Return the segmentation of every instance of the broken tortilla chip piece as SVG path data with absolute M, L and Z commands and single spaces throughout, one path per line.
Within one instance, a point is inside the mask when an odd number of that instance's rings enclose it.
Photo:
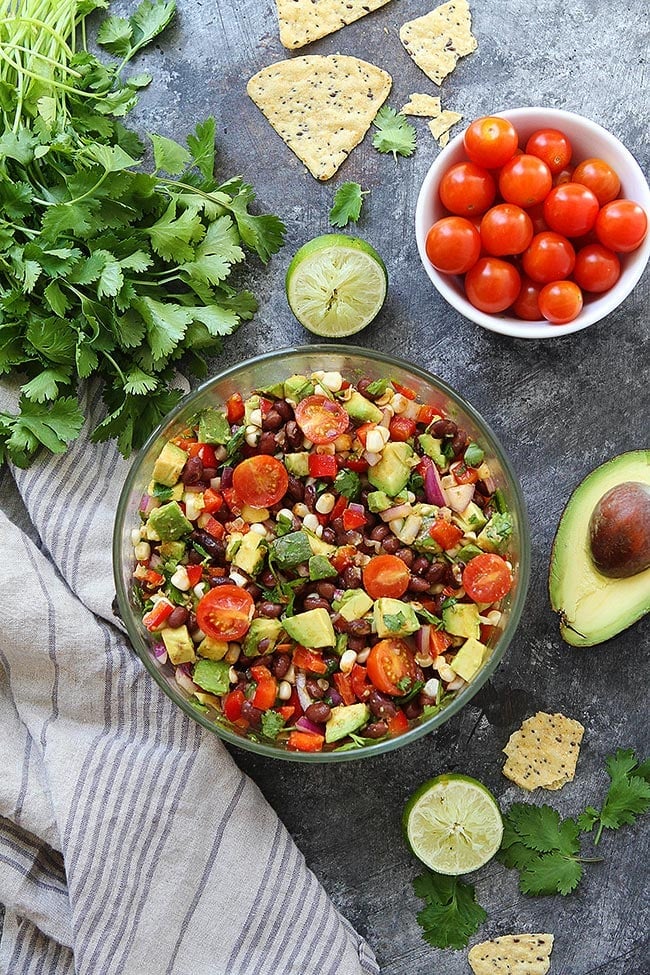
M 581 743 L 585 728 L 577 721 L 559 713 L 553 714 L 539 712 L 532 717 L 525 720 L 520 729 L 513 733 L 503 751 L 508 757 L 502 773 L 522 788 L 531 791 L 538 787 L 556 791 L 574 778 Z
M 546 975 L 550 966 L 550 956 L 554 941 L 553 934 L 520 934 L 499 937 L 473 946 L 468 953 L 468 961 L 475 975 Z
M 287 49 L 296 49 L 334 32 L 385 5 L 390 0 L 276 0 L 281 42 Z
M 400 38 L 409 55 L 433 82 L 439 85 L 454 69 L 459 58 L 473 52 L 478 47 L 477 42 L 471 31 L 471 15 L 467 0 L 452 0 L 427 14 L 404 24 L 400 30 Z
M 401 114 L 425 117 L 433 117 L 438 116 L 441 112 L 441 101 L 440 97 L 427 94 L 417 93 L 412 93 L 409 98 L 409 102 L 402 107 Z
M 445 110 L 428 122 L 428 126 L 434 138 L 438 140 L 442 148 L 448 141 L 450 128 L 462 120 L 463 116 L 461 114 Z M 446 135 L 446 141 L 442 143 Z
M 263 69 L 251 78 L 247 86 L 248 94 L 287 145 L 318 180 L 326 180 L 332 177 L 352 150 L 363 138 L 390 90 L 393 81 L 389 74 L 376 66 L 351 56 L 337 55 L 324 56 L 310 55 L 278 62 Z

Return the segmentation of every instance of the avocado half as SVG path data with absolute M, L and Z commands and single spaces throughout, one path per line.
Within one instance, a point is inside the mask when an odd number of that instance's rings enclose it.
M 590 473 L 573 492 L 563 512 L 553 544 L 549 576 L 549 592 L 552 609 L 560 616 L 560 632 L 564 642 L 577 647 L 595 646 L 611 638 L 634 623 L 650 610 L 650 568 L 628 578 L 613 578 L 603 575 L 596 569 L 591 556 L 589 536 L 589 524 L 592 513 L 600 500 L 610 489 L 626 482 L 640 482 L 650 486 L 650 450 L 639 450 L 625 453 L 611 459 Z

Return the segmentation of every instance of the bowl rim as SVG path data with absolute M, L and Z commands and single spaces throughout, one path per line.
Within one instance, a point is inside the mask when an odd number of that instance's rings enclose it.
M 473 406 L 443 380 L 419 366 L 399 357 L 352 345 L 318 343 L 312 345 L 290 346 L 243 360 L 211 377 L 181 399 L 174 409 L 166 415 L 134 457 L 121 490 L 115 518 L 112 545 L 113 571 L 119 611 L 132 646 L 147 670 L 164 692 L 185 714 L 228 743 L 261 756 L 312 764 L 347 761 L 378 756 L 409 744 L 432 732 L 452 717 L 471 700 L 497 669 L 513 637 L 519 623 L 527 594 L 530 573 L 531 543 L 529 522 L 522 490 L 517 476 L 494 431 Z M 133 486 L 140 469 L 140 460 L 181 411 L 185 412 L 213 386 L 259 363 L 275 360 L 286 363 L 289 369 L 291 357 L 305 354 L 331 356 L 355 356 L 373 360 L 385 366 L 394 365 L 413 375 L 428 385 L 438 388 L 461 408 L 476 425 L 498 459 L 511 492 L 520 535 L 519 578 L 508 621 L 494 649 L 491 657 L 476 679 L 467 685 L 450 704 L 423 723 L 392 739 L 345 752 L 325 752 L 311 753 L 293 752 L 239 736 L 209 720 L 195 708 L 164 679 L 135 621 L 122 577 L 124 528 Z
M 636 260 L 627 280 L 625 295 L 614 294 L 618 283 L 591 303 L 582 319 L 560 326 L 538 322 L 526 322 L 506 316 L 490 315 L 475 308 L 452 288 L 445 276 L 433 268 L 426 254 L 425 241 L 431 220 L 425 219 L 425 208 L 439 179 L 438 172 L 441 167 L 441 161 L 462 144 L 464 129 L 439 153 L 427 171 L 418 194 L 415 211 L 415 228 L 417 248 L 424 270 L 436 289 L 449 304 L 466 319 L 490 331 L 511 337 L 531 340 L 549 338 L 561 339 L 601 321 L 624 302 L 641 278 L 650 257 L 650 232 L 637 250 L 633 252 Z M 490 113 L 497 117 L 503 117 L 515 123 L 519 120 L 576 124 L 593 129 L 608 143 L 615 154 L 624 159 L 640 178 L 643 199 L 636 200 L 650 215 L 650 188 L 639 163 L 627 147 L 614 135 L 598 123 L 577 113 L 561 109 L 530 106 Z

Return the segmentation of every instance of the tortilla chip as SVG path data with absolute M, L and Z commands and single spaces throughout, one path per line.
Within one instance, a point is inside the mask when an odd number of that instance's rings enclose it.
M 449 135 L 449 131 L 445 131 L 438 140 L 439 147 L 444 148 L 448 145 L 450 137 Z
M 433 82 L 439 85 L 454 69 L 459 58 L 473 52 L 478 47 L 477 42 L 471 31 L 471 16 L 467 0 L 452 0 L 427 14 L 404 24 L 400 30 L 400 38 L 409 55 Z
M 468 961 L 475 975 L 528 975 L 546 975 L 550 966 L 550 956 L 553 946 L 554 936 L 549 934 L 520 934 L 499 937 L 473 946 L 468 954 Z
M 276 0 L 281 42 L 286 48 L 296 49 L 337 31 L 346 25 L 385 5 L 390 0 Z
M 524 721 L 520 729 L 513 733 L 503 751 L 508 757 L 502 773 L 522 788 L 530 791 L 539 788 L 555 791 L 574 779 L 581 741 L 584 734 L 584 727 L 577 721 L 558 713 L 552 715 L 540 712 Z
M 354 57 L 337 55 L 323 56 L 312 55 L 281 61 L 263 69 L 251 78 L 246 87 L 249 95 L 284 141 L 318 180 L 326 180 L 332 177 L 355 146 L 361 142 L 391 88 L 392 77 L 380 68 Z
M 418 93 L 414 93 L 410 95 L 409 102 L 401 108 L 401 114 L 425 117 L 435 117 L 441 114 L 441 100 L 439 97 Z
M 451 127 L 459 122 L 463 117 L 461 114 L 446 110 L 443 110 L 440 114 L 429 122 L 428 126 L 432 134 L 439 142 L 441 148 L 445 146 L 449 139 L 449 131 Z

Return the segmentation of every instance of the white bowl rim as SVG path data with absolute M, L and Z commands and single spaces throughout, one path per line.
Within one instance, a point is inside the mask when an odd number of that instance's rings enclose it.
M 650 257 L 650 231 L 637 251 L 633 251 L 635 258 L 634 268 L 628 268 L 625 294 L 621 295 L 617 284 L 585 308 L 574 322 L 561 326 L 537 322 L 527 322 L 485 313 L 473 307 L 452 288 L 446 276 L 435 270 L 426 256 L 425 242 L 430 223 L 425 217 L 424 209 L 434 184 L 439 181 L 440 160 L 461 144 L 464 136 L 464 131 L 452 139 L 430 166 L 419 191 L 415 213 L 415 226 L 417 247 L 425 271 L 440 294 L 467 319 L 490 331 L 512 337 L 525 339 L 562 338 L 592 325 L 606 317 L 625 300 L 638 282 Z M 535 106 L 515 108 L 490 114 L 506 118 L 514 123 L 520 120 L 544 122 L 547 127 L 553 122 L 584 125 L 594 129 L 628 165 L 639 175 L 642 188 L 641 199 L 636 200 L 650 215 L 650 189 L 639 164 L 632 154 L 617 137 L 597 123 L 586 117 L 566 110 Z

